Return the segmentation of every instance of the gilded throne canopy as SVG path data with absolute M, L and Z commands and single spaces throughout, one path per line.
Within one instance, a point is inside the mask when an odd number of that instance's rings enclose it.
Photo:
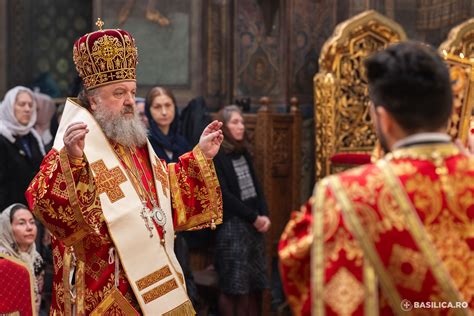
M 333 34 L 324 44 L 319 59 L 319 71 L 314 78 L 314 92 L 316 151 L 315 156 L 316 164 L 315 168 L 317 179 L 351 166 L 370 162 L 370 155 L 376 145 L 376 136 L 370 121 L 368 89 L 363 62 L 366 57 L 392 44 L 406 39 L 406 34 L 400 25 L 375 11 L 371 10 L 362 13 L 338 25 Z
M 467 137 L 470 131 L 469 125 L 474 126 L 471 114 L 474 101 L 474 75 L 473 71 L 474 61 L 474 17 L 453 28 L 448 35 L 448 38 L 440 45 L 439 50 L 442 54 L 450 70 L 453 89 L 453 113 L 450 121 L 448 125 L 448 133 L 454 138 L 460 138 L 465 144 L 467 141 Z

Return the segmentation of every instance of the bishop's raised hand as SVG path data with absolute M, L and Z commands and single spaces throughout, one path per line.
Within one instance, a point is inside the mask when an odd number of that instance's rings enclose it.
M 82 158 L 85 142 L 85 136 L 89 131 L 86 124 L 82 122 L 76 122 L 69 125 L 66 130 L 63 137 L 63 141 L 66 149 L 67 154 L 72 158 Z
M 206 158 L 211 159 L 216 155 L 224 138 L 221 128 L 223 123 L 216 120 L 208 125 L 204 130 L 200 137 L 199 146 L 202 151 L 206 157 Z

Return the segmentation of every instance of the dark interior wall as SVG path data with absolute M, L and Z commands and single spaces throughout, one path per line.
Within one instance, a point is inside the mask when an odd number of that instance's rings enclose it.
M 291 1 L 290 7 L 291 17 L 290 15 L 289 66 L 289 95 L 298 97 L 301 103 L 312 103 L 313 85 L 313 76 L 318 70 L 318 57 L 322 46 L 326 40 L 332 33 L 337 17 L 345 12 L 339 10 L 335 12 L 335 7 L 332 6 L 333 0 L 311 0 L 307 1 Z M 344 5 L 339 9 L 347 9 Z
M 298 96 L 301 103 L 312 104 L 313 95 L 312 80 L 318 69 L 318 63 L 319 53 L 324 43 L 332 34 L 336 25 L 363 11 L 370 9 L 376 10 L 399 23 L 404 29 L 409 39 L 423 41 L 437 47 L 446 39 L 449 32 L 452 28 L 474 15 L 474 0 L 308 0 L 304 1 L 288 0 L 289 4 L 286 17 L 289 21 L 289 28 L 280 36 L 289 36 L 289 53 L 286 61 L 289 65 L 288 87 L 288 94 L 287 99 L 293 96 Z
M 415 1 L 409 0 L 392 0 L 394 15 L 392 18 L 400 24 L 401 24 L 407 34 L 408 38 L 425 42 L 437 47 L 445 40 L 449 32 L 453 27 L 471 17 L 474 13 L 474 1 L 470 0 L 419 0 Z M 386 11 L 379 11 L 382 13 L 388 15 Z
M 313 96 L 312 78 L 318 70 L 319 53 L 324 43 L 332 34 L 336 25 L 363 11 L 370 9 L 376 10 L 401 24 L 410 39 L 423 41 L 438 46 L 446 37 L 450 29 L 471 16 L 474 10 L 473 0 L 308 0 L 304 1 L 290 0 L 239 0 L 229 4 L 233 7 L 234 13 L 231 18 L 234 29 L 230 45 L 233 51 L 232 75 L 228 78 L 233 87 L 231 100 L 250 96 L 253 104 L 257 104 L 260 96 L 265 95 L 270 96 L 275 104 L 287 104 L 291 96 L 297 96 L 303 107 L 304 114 L 311 111 Z
M 90 30 L 92 14 L 92 0 L 75 1 L 63 0 L 15 0 L 8 2 L 7 8 L 8 12 L 7 53 L 8 62 L 7 83 L 8 88 L 18 85 L 27 85 L 31 87 L 39 86 L 44 91 L 55 97 L 65 96 L 70 94 L 74 84 L 76 71 L 72 59 L 72 49 L 74 41 L 80 36 Z
M 7 4 L 6 0 L 0 0 L 0 99 L 4 94 L 7 88 L 7 67 L 8 63 L 7 56 Z
M 235 98 L 246 97 L 255 98 L 254 103 L 261 96 L 270 96 L 273 100 L 283 101 L 285 96 L 286 70 L 286 51 L 285 42 L 287 35 L 284 28 L 284 20 L 281 15 L 284 10 L 284 1 L 276 0 L 240 0 L 234 2 L 235 7 L 234 26 L 234 62 L 233 66 L 234 72 L 234 89 L 233 93 Z
M 451 28 L 474 15 L 474 0 L 243 0 L 200 0 L 203 17 L 198 27 L 202 33 L 198 49 L 202 51 L 197 61 L 194 57 L 188 62 L 202 64 L 202 70 L 198 75 L 200 83 L 192 91 L 194 95 L 204 95 L 214 109 L 243 97 L 250 97 L 253 104 L 257 104 L 260 96 L 269 95 L 275 104 L 286 105 L 292 96 L 297 96 L 310 112 L 313 98 L 312 79 L 318 68 L 319 53 L 324 42 L 329 38 L 337 24 L 367 9 L 374 9 L 400 23 L 410 39 L 421 40 L 437 46 L 444 40 Z M 93 29 L 93 0 L 3 0 L 7 10 L 6 30 L 0 30 L 4 34 L 6 46 L 6 70 L 0 74 L 3 86 L 7 88 L 20 84 L 32 86 L 42 74 L 50 75 L 42 78 L 54 96 L 70 96 L 76 73 L 72 59 L 72 44 L 79 36 Z M 166 6 L 167 1 L 158 1 L 159 6 Z M 185 98 L 194 97 L 188 93 Z

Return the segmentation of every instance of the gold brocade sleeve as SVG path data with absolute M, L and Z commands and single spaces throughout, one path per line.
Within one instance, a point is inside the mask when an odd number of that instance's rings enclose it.
M 335 175 L 321 181 L 315 193 L 315 206 L 313 211 L 314 221 L 315 241 L 312 252 L 312 268 L 314 274 L 312 278 L 312 286 L 315 290 L 312 313 L 318 313 L 322 315 L 334 313 L 338 315 L 379 315 L 378 288 L 378 282 L 374 269 L 365 256 L 358 239 L 354 236 L 356 228 L 351 219 L 355 212 L 351 204 L 341 197 L 345 197 L 343 188 L 337 185 L 338 179 Z M 374 251 L 372 257 L 378 256 Z M 323 293 L 323 295 L 316 295 L 316 293 Z
M 67 154 L 64 149 L 59 152 L 53 148 L 44 159 L 39 172 L 35 177 L 27 190 L 26 195 L 30 208 L 37 217 L 51 232 L 54 236 L 60 240 L 67 246 L 73 245 L 95 230 L 93 223 L 100 220 L 93 215 L 97 213 L 95 210 L 100 210 L 100 203 L 97 197 L 92 174 L 86 162 L 70 164 Z
M 220 187 L 213 162 L 205 157 L 200 148 L 197 146 L 191 151 L 181 156 L 178 163 L 172 163 L 168 165 L 172 200 L 172 204 L 174 215 L 174 224 L 176 231 L 195 230 L 210 227 L 215 229 L 215 225 L 222 223 L 222 197 Z
M 370 267 L 365 265 L 362 252 L 343 220 L 341 210 L 332 192 L 327 185 L 327 181 L 323 180 L 318 184 L 314 196 L 302 207 L 300 212 L 295 212 L 282 235 L 279 245 L 280 268 L 282 281 L 288 301 L 294 315 L 362 315 L 365 311 L 376 309 L 375 303 L 376 295 L 372 293 L 376 286 L 373 271 Z
M 294 316 L 306 315 L 310 315 L 310 306 L 311 302 L 310 289 L 310 255 L 311 245 L 313 241 L 313 235 L 311 231 L 311 225 L 312 221 L 311 212 L 312 205 L 311 200 L 302 206 L 300 211 L 291 213 L 291 218 L 284 231 L 280 239 L 278 252 L 280 260 L 279 264 L 280 272 L 287 299 Z

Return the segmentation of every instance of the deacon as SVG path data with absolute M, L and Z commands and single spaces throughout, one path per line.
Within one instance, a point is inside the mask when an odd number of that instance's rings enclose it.
M 314 195 L 299 213 L 294 214 L 280 239 L 279 252 L 284 287 L 295 315 L 406 315 L 470 315 L 469 309 L 474 308 L 474 160 L 459 151 L 445 131 L 452 112 L 452 92 L 449 72 L 441 57 L 427 45 L 414 42 L 405 42 L 390 47 L 368 58 L 365 63 L 369 89 L 371 113 L 380 142 L 387 155 L 376 163 L 367 165 L 325 178 L 316 185 Z

